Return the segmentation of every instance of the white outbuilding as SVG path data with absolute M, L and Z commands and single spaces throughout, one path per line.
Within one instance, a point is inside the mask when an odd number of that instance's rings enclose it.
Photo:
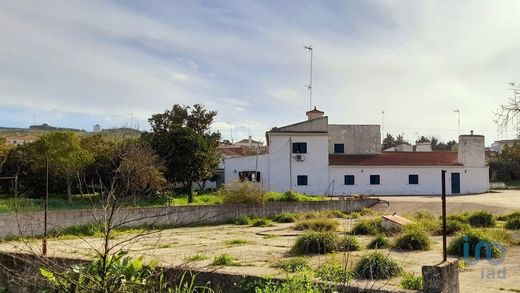
M 259 181 L 267 190 L 283 192 L 289 189 L 308 194 L 349 195 L 359 194 L 370 195 L 435 195 L 441 193 L 441 170 L 447 170 L 446 187 L 448 194 L 466 194 L 487 192 L 489 188 L 489 171 L 485 161 L 484 135 L 459 135 L 458 152 L 439 152 L 430 150 L 422 152 L 403 152 L 399 151 L 381 152 L 381 137 L 379 125 L 346 125 L 328 124 L 328 117 L 316 109 L 307 112 L 308 120 L 282 127 L 276 127 L 266 132 L 269 152 L 263 155 L 229 158 L 225 159 L 225 183 L 237 179 Z

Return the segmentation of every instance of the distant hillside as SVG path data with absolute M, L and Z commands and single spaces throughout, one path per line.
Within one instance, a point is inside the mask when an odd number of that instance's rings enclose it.
M 29 126 L 29 129 L 32 130 L 55 131 L 62 131 L 81 132 L 85 132 L 85 130 L 83 130 L 72 128 L 55 127 L 45 123 L 41 125 L 33 125 Z

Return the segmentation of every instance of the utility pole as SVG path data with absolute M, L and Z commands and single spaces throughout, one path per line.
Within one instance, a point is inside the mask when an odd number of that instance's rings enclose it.
M 447 260 L 447 239 L 446 233 L 447 235 L 446 226 L 446 183 L 445 176 L 447 171 L 445 170 L 441 170 L 441 174 L 442 194 L 442 226 L 443 246 L 443 261 L 446 262 Z
M 461 110 L 457 109 L 452 112 L 454 112 L 458 114 L 458 131 L 459 137 L 461 133 L 460 128 L 460 111 Z
M 309 51 L 310 55 L 310 79 L 309 83 L 306 87 L 308 88 L 309 94 L 309 110 L 312 110 L 312 89 L 313 71 L 313 50 L 312 45 L 307 45 L 309 46 L 304 46 L 305 49 Z
M 385 111 L 383 111 L 385 110 L 381 111 L 382 123 L 382 132 L 381 139 L 384 140 L 385 136 Z
M 42 253 L 44 257 L 47 253 L 47 237 L 48 217 L 48 209 L 49 189 L 49 159 L 47 154 L 46 161 L 46 188 L 44 206 L 44 233 L 42 247 Z

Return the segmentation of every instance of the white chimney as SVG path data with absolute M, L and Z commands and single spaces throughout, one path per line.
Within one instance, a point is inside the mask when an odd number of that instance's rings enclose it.
M 317 110 L 315 106 L 314 109 L 306 112 L 306 114 L 308 118 L 308 120 L 311 120 L 323 117 L 325 112 Z
M 473 133 L 470 135 L 459 135 L 458 154 L 458 162 L 465 166 L 472 167 L 481 167 L 485 166 L 485 139 L 483 135 L 474 135 Z

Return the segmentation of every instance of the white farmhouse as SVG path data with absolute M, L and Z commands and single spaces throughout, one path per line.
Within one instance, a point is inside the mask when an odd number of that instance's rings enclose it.
M 355 194 L 378 195 L 429 195 L 441 193 L 441 170 L 447 170 L 446 187 L 447 194 L 465 194 L 485 192 L 489 190 L 489 172 L 485 162 L 484 135 L 460 135 L 458 152 L 434 152 L 430 150 L 423 152 L 381 152 L 380 125 L 342 125 L 328 124 L 328 117 L 321 111 L 315 109 L 307 112 L 308 120 L 282 127 L 276 127 L 265 133 L 269 150 L 268 154 L 225 159 L 225 183 L 238 179 L 259 181 L 267 190 L 284 192 L 290 189 L 307 194 L 351 195 Z

